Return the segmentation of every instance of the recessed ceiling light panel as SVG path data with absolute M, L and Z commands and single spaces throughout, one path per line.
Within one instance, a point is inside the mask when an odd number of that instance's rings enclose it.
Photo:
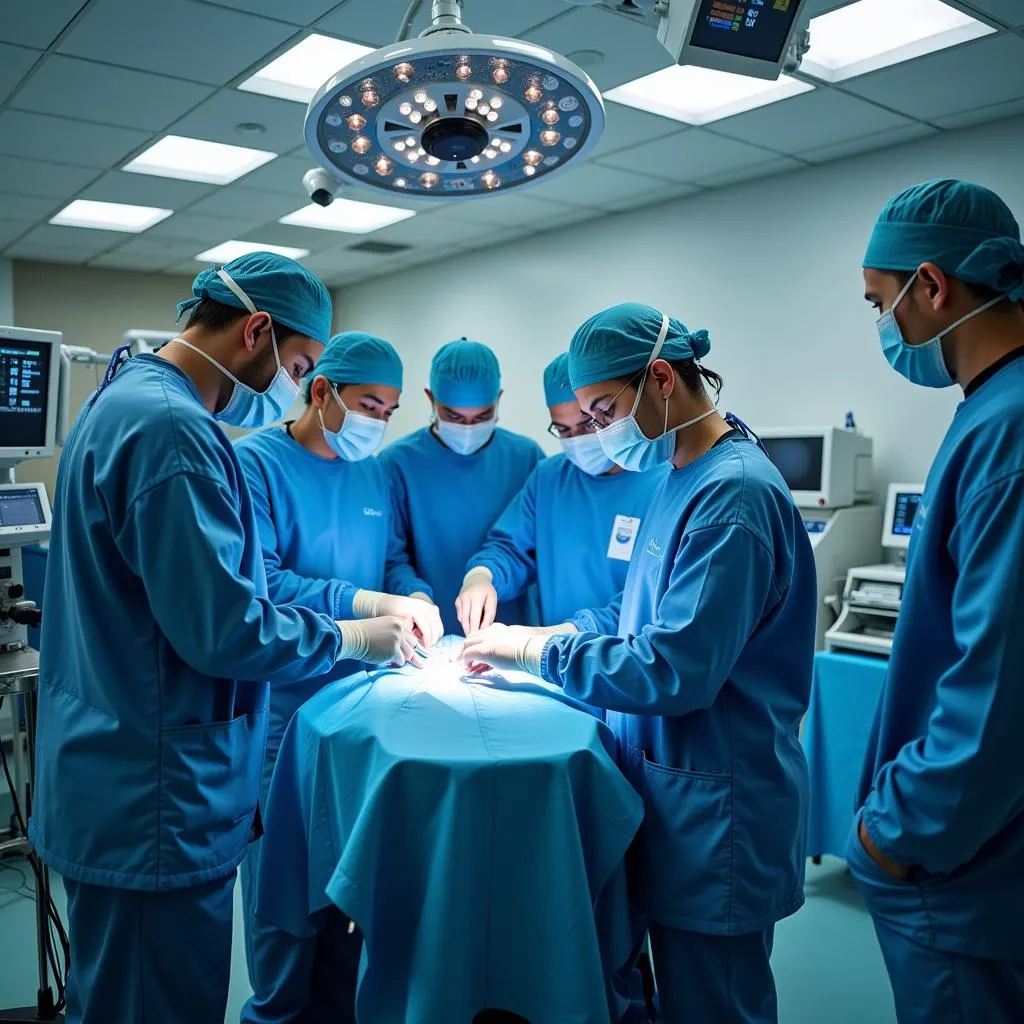
M 225 264 L 236 258 L 256 252 L 267 252 L 291 258 L 297 260 L 309 255 L 309 250 L 298 248 L 237 240 L 229 240 L 202 252 L 196 255 L 195 260 L 208 263 Z
M 335 200 L 327 207 L 311 204 L 281 218 L 279 223 L 358 234 L 366 234 L 416 216 L 414 211 L 340 198 Z
M 275 158 L 277 153 L 173 135 L 168 135 L 149 147 L 122 168 L 127 172 L 152 175 L 222 185 L 233 181 Z
M 55 225 L 134 233 L 142 232 L 172 215 L 172 210 L 144 206 L 78 199 L 71 202 L 48 222 Z

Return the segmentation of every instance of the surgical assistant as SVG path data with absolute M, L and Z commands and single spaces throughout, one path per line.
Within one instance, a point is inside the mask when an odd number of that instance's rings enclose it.
M 813 556 L 801 517 L 782 478 L 737 420 L 719 417 L 704 385 L 719 389 L 722 380 L 698 363 L 710 348 L 709 338 L 646 306 L 628 303 L 599 313 L 579 329 L 570 348 L 570 378 L 581 407 L 594 418 L 605 454 L 634 472 L 673 467 L 642 522 L 621 601 L 582 620 L 589 630 L 547 637 L 516 627 L 492 627 L 468 639 L 463 656 L 472 664 L 525 667 L 589 704 L 603 708 L 620 744 L 622 768 L 645 801 L 645 816 L 631 866 L 634 895 L 648 922 L 662 1014 L 666 1020 L 713 1024 L 726 1020 L 767 1024 L 778 1019 L 770 959 L 775 923 L 802 906 L 808 780 L 797 730 L 809 699 L 816 605 Z
M 492 623 L 498 603 L 515 599 L 534 581 L 538 586 L 542 625 L 554 626 L 570 621 L 580 609 L 606 606 L 621 593 L 640 525 L 653 496 L 668 474 L 668 463 L 649 473 L 627 473 L 608 459 L 578 405 L 569 381 L 567 352 L 549 363 L 544 374 L 545 400 L 564 453 L 542 461 L 489 532 L 486 543 L 471 560 L 459 604 L 464 605 L 463 626 L 470 618 L 469 633 Z
M 959 385 L 965 393 L 930 471 L 911 537 L 904 593 L 889 666 L 862 777 L 858 823 L 848 843 L 848 860 L 871 912 L 891 977 L 900 1024 L 1024 1020 L 1024 774 L 1021 770 L 1020 723 L 1024 717 L 1024 365 L 1024 253 L 1018 223 L 1003 201 L 986 188 L 956 180 L 938 180 L 912 187 L 888 201 L 873 230 L 864 261 L 865 295 L 881 314 L 878 325 L 883 352 L 893 369 L 915 384 L 936 388 Z
M 431 408 L 432 424 L 388 446 L 379 456 L 395 487 L 401 527 L 415 571 L 428 583 L 441 613 L 446 633 L 461 633 L 455 604 L 469 559 L 481 548 L 490 528 L 522 487 L 544 453 L 534 441 L 496 426 L 501 388 L 498 359 L 486 345 L 464 339 L 443 345 L 433 358 L 427 395 Z M 530 591 L 502 606 L 499 615 L 510 622 L 537 623 L 535 595 Z
M 384 612 L 408 617 L 429 647 L 441 636 L 440 616 L 429 600 L 429 587 L 413 573 L 398 528 L 392 487 L 375 455 L 402 390 L 402 365 L 396 350 L 384 340 L 358 331 L 333 336 L 316 366 L 307 391 L 305 413 L 296 421 L 246 436 L 236 443 L 236 451 L 252 495 L 271 601 L 301 605 L 337 619 L 363 619 Z M 242 867 L 247 960 L 255 994 L 243 1013 L 243 1021 L 286 1020 L 303 1011 L 310 998 L 311 959 L 316 954 L 317 936 L 302 943 L 265 926 L 254 917 L 253 906 L 260 843 L 251 846 Z M 329 672 L 291 684 L 271 686 L 267 746 L 261 785 L 261 801 L 265 802 L 283 733 L 299 707 L 326 684 L 365 668 L 359 661 L 338 661 Z M 327 920 L 321 937 L 335 936 L 336 989 L 345 989 L 351 1017 L 362 940 Z M 329 996 L 334 1004 L 343 997 L 337 990 Z
M 260 827 L 256 801 L 267 725 L 267 687 L 326 673 L 349 649 L 343 632 L 328 614 L 269 601 L 253 506 L 235 451 L 216 421 L 240 425 L 268 422 L 288 406 L 330 334 L 331 301 L 324 285 L 293 260 L 257 252 L 197 276 L 182 337 L 155 356 L 116 352 L 102 384 L 82 410 L 64 448 L 57 480 L 43 614 L 36 780 L 29 835 L 38 854 L 65 879 L 72 961 L 68 988 L 68 1024 L 155 1019 L 222 1024 L 227 1000 L 235 869 Z

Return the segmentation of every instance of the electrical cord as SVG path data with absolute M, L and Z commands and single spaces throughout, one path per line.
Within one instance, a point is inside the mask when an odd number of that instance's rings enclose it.
M 420 7 L 422 6 L 423 0 L 411 0 L 402 21 L 396 40 L 396 42 L 402 42 L 406 40 L 410 34 L 412 23 Z

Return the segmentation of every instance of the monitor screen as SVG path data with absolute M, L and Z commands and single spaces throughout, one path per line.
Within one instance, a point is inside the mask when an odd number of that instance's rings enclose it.
M 47 401 L 50 376 L 50 361 L 54 354 L 53 346 L 46 343 L 0 338 L 0 446 L 7 448 L 43 448 L 46 444 Z
M 0 490 L 0 530 L 10 528 L 24 526 L 42 525 L 46 522 L 38 491 L 34 488 Z
M 804 436 L 761 438 L 769 457 L 779 470 L 791 491 L 819 492 L 822 488 L 824 437 L 820 436 Z
M 778 62 L 781 58 L 800 6 L 800 0 L 701 0 L 690 42 L 694 46 L 771 63 Z
M 897 492 L 893 509 L 892 521 L 890 527 L 892 535 L 902 537 L 911 535 L 915 518 L 918 510 L 922 495 L 918 492 Z

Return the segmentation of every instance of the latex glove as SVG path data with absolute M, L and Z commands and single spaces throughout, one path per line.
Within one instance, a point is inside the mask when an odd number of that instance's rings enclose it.
M 459 658 L 473 674 L 479 674 L 491 668 L 523 671 L 536 676 L 540 675 L 542 653 L 550 635 L 540 633 L 528 627 L 502 625 L 498 624 L 470 635 L 463 645 Z
M 359 620 L 379 616 L 398 616 L 410 620 L 415 634 L 427 648 L 434 647 L 443 635 L 444 631 L 440 613 L 436 606 L 430 602 L 416 597 L 407 597 L 364 590 L 357 590 L 353 600 L 353 613 Z
M 342 659 L 353 659 L 377 665 L 393 665 L 402 666 L 408 661 L 421 668 L 423 662 L 413 653 L 417 640 L 412 631 L 411 619 L 390 615 L 356 621 L 338 621 L 337 625 L 342 635 Z
M 464 578 L 462 588 L 455 603 L 456 611 L 465 636 L 469 636 L 492 625 L 497 611 L 498 596 L 495 588 L 491 571 L 484 567 L 475 567 L 468 572 Z

